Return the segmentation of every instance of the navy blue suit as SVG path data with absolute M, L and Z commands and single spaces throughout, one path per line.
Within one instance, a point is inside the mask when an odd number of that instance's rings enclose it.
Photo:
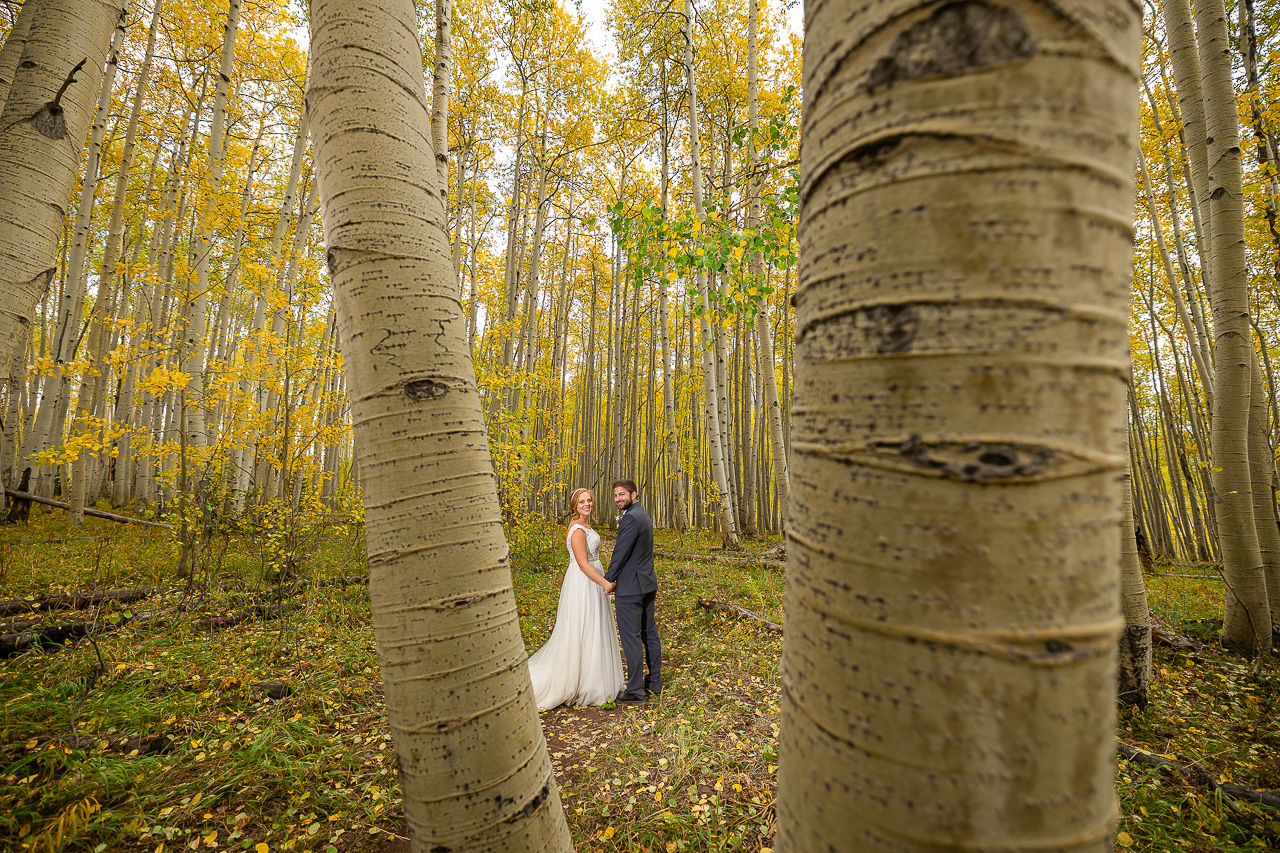
M 661 647 L 655 619 L 656 594 L 658 585 L 654 570 L 653 525 L 645 510 L 637 503 L 633 503 L 624 513 L 619 523 L 617 538 L 605 579 L 617 584 L 614 594 L 616 620 L 627 669 L 627 682 L 624 693 L 643 700 L 646 688 L 656 694 L 662 691 L 661 664 Z

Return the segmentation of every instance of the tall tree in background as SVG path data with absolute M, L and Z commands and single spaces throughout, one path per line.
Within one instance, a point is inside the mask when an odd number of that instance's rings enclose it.
M 716 331 L 711 326 L 711 305 L 708 293 L 707 273 L 699 271 L 696 278 L 700 303 L 699 322 L 702 335 L 703 357 L 705 422 L 712 481 L 716 491 L 717 512 L 722 540 L 726 548 L 737 548 L 739 544 L 736 522 L 732 506 L 724 442 L 722 421 L 729 414 L 720 410 L 717 400 L 717 367 L 714 351 Z M 685 0 L 685 62 L 689 126 L 689 141 L 691 164 L 691 182 L 695 221 L 700 226 L 704 219 L 697 89 L 694 65 L 694 8 L 692 0 Z
M 390 724 L 398 756 L 408 824 L 415 851 L 570 851 L 571 845 L 530 685 L 483 421 L 450 252 L 445 199 L 439 194 L 414 8 L 408 0 L 315 0 L 311 4 L 311 72 L 307 100 L 316 156 L 324 229 L 365 501 L 373 619 Z
M 1120 488 L 1125 464 L 1126 329 L 1141 28 L 1137 6 L 1112 0 L 1087 0 L 1064 11 L 1029 4 L 889 2 L 849 15 L 844 4 L 809 0 L 806 11 L 797 350 L 779 780 L 779 847 L 788 850 L 930 851 L 974 849 L 1108 851 L 1112 848 L 1116 637 L 1119 631 Z
M 1272 630 L 1257 523 L 1274 515 L 1255 505 L 1249 466 L 1249 412 L 1252 383 L 1259 381 L 1249 320 L 1248 272 L 1245 257 L 1243 187 L 1238 115 L 1232 80 L 1232 53 L 1223 0 L 1197 0 L 1195 9 L 1205 121 L 1206 170 L 1203 178 L 1196 176 L 1202 213 L 1209 220 L 1209 295 L 1213 307 L 1214 345 L 1214 408 L 1211 426 L 1215 499 L 1226 583 L 1223 643 L 1246 652 L 1265 652 L 1270 649 Z M 1265 490 L 1266 500 L 1274 501 L 1269 488 Z

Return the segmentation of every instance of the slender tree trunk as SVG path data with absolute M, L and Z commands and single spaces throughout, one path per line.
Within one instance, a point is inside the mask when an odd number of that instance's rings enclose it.
M 1152 676 L 1152 656 L 1150 616 L 1136 540 L 1133 510 L 1131 477 L 1125 476 L 1122 486 L 1122 508 L 1120 562 L 1121 608 L 1126 626 L 1119 640 L 1117 681 L 1119 701 L 1123 704 L 1146 708 Z
M 1252 494 L 1262 561 L 1268 613 L 1270 620 L 1269 628 L 1273 633 L 1280 624 L 1280 527 L 1276 512 L 1276 473 L 1274 459 L 1268 437 L 1268 412 L 1267 399 L 1258 368 L 1256 355 L 1254 355 L 1249 417 L 1249 451 Z
M 571 844 L 531 690 L 479 401 L 449 254 L 446 208 L 438 193 L 422 185 L 421 175 L 434 168 L 414 7 L 406 0 L 385 0 L 362 6 L 331 0 L 313 0 L 311 7 L 311 74 L 307 102 L 312 118 L 326 242 L 365 495 L 371 597 L 387 710 L 401 774 L 407 821 L 414 851 L 571 851 Z M 399 202 L 377 218 L 367 215 L 373 203 Z M 367 164 L 370 149 L 380 152 L 376 169 L 350 168 Z
M 702 333 L 705 410 L 707 427 L 706 432 L 712 479 L 717 490 L 717 507 L 721 533 L 725 548 L 739 548 L 737 529 L 731 503 L 731 494 L 721 441 L 720 413 L 718 406 L 714 342 L 708 322 L 710 303 L 706 273 L 700 270 L 696 276 L 701 306 L 700 321 Z M 695 221 L 701 223 L 704 219 L 697 104 L 697 93 L 693 62 L 693 0 L 685 0 L 685 64 L 689 109 L 689 133 L 691 156 L 691 179 Z
M 789 496 L 789 479 L 786 450 L 783 438 L 781 409 L 777 388 L 776 366 L 769 313 L 769 295 L 761 295 L 758 315 L 755 324 L 774 477 L 774 486 L 784 519 Z M 750 152 L 752 177 L 750 181 L 750 199 L 747 224 L 748 230 L 758 227 L 760 222 L 760 193 L 759 160 L 756 144 L 756 136 L 759 127 L 757 22 L 759 0 L 748 0 L 749 8 L 748 39 L 748 101 L 751 136 Z M 752 255 L 751 268 L 752 277 L 758 281 L 763 274 L 763 254 L 755 251 Z
M 433 148 L 439 180 L 439 190 L 448 210 L 448 151 L 449 86 L 451 78 L 451 30 L 452 0 L 435 0 L 436 17 L 435 48 L 435 58 L 433 66 L 433 89 L 431 121 Z M 462 200 L 459 195 L 459 207 Z
M 1115 816 L 1115 678 L 1126 405 L 1127 335 L 1141 30 L 1140 9 L 1131 3 L 1091 0 L 1044 15 L 1030 7 L 901 0 L 850 13 L 845 4 L 806 3 L 794 414 L 778 791 L 778 848 L 793 851 L 1112 851 Z
M 1253 368 L 1244 236 L 1242 168 L 1236 102 L 1231 77 L 1231 55 L 1223 0 L 1198 0 L 1195 8 L 1205 120 L 1207 169 L 1202 180 L 1207 191 L 1199 194 L 1209 210 L 1210 240 L 1209 287 L 1217 339 L 1215 347 L 1215 404 L 1212 421 L 1213 481 L 1226 587 L 1223 644 L 1248 653 L 1265 653 L 1271 647 L 1271 624 L 1250 479 L 1248 420 Z
M 215 216 L 225 168 L 224 141 L 228 94 L 240 11 L 240 0 L 228 0 L 228 12 L 224 30 L 220 68 L 215 87 L 215 98 L 209 135 L 208 162 L 209 187 L 207 195 L 198 207 L 196 233 L 192 242 L 192 253 L 194 257 L 194 292 L 188 292 L 188 307 L 181 347 L 181 369 L 189 378 L 186 392 L 188 433 L 187 442 L 194 454 L 197 468 L 204 466 L 203 454 L 208 444 L 207 415 L 209 404 L 205 394 L 204 340 L 209 291 L 209 265 Z

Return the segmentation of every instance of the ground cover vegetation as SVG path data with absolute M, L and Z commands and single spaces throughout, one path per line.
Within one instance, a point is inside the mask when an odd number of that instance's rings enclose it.
M 83 618 L 95 623 L 88 637 L 11 654 L 0 669 L 0 838 L 18 850 L 395 850 L 405 834 L 400 789 L 381 695 L 367 595 L 363 585 L 332 582 L 366 573 L 359 526 L 330 525 L 296 575 L 295 610 L 223 628 L 191 620 L 238 611 L 270 596 L 270 544 L 262 534 L 229 531 L 226 556 L 212 583 L 192 584 L 175 573 L 181 546 L 170 534 L 91 519 L 82 527 L 68 527 L 59 514 L 37 513 L 29 527 L 0 532 L 4 586 L 17 601 L 59 590 L 155 588 L 146 600 L 5 615 L 42 625 Z M 758 850 L 774 844 L 781 638 L 754 620 L 700 607 L 700 599 L 736 604 L 776 623 L 783 619 L 783 572 L 776 564 L 709 561 L 719 543 L 715 533 L 661 533 L 659 540 L 660 611 L 670 684 L 661 701 L 636 709 L 560 708 L 540 715 L 577 850 Z M 1251 789 L 1280 789 L 1280 726 L 1276 701 L 1280 670 L 1272 658 L 1255 664 L 1215 644 L 1219 585 L 1210 572 L 1205 579 L 1148 575 L 1151 604 L 1167 625 L 1199 643 L 1195 650 L 1158 646 L 1150 704 L 1121 714 L 1120 741 L 1204 769 L 1212 782 L 1120 760 L 1116 780 L 1123 808 L 1116 849 L 1160 851 L 1272 850 L 1280 837 L 1280 812 L 1215 792 L 1211 782 L 1235 783 Z M 559 553 L 554 560 L 517 562 L 514 577 L 526 647 L 535 649 L 551 631 L 564 563 Z M 182 608 L 141 626 L 125 621 L 172 607 Z M 751 546 L 763 552 L 777 540 L 761 539 Z M 542 535 L 555 542 L 560 533 L 548 524 Z M 1164 573 L 1187 574 L 1185 568 L 1162 565 Z

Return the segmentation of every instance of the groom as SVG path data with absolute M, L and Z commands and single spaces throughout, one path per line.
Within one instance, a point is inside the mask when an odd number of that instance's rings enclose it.
M 613 483 L 614 503 L 623 513 L 618 524 L 618 534 L 605 580 L 617 584 L 614 592 L 617 627 L 626 662 L 628 681 L 614 701 L 621 703 L 644 703 L 647 691 L 657 696 L 662 693 L 661 650 L 654 612 L 658 584 L 654 570 L 653 525 L 645 510 L 637 503 L 638 491 L 634 481 L 626 479 Z M 647 660 L 647 677 L 642 665 Z

